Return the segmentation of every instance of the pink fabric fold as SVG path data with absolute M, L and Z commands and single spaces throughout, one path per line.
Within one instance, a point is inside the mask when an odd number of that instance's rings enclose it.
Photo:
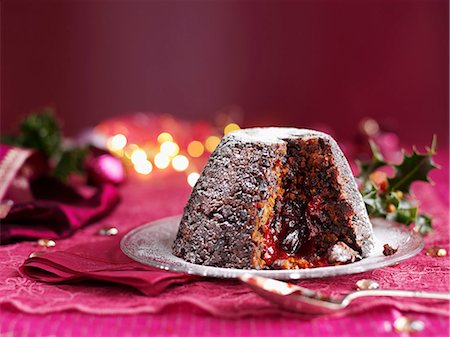
M 43 238 L 48 239 L 57 239 L 67 237 L 80 228 L 101 218 L 110 213 L 118 203 L 120 199 L 117 187 L 109 183 L 105 183 L 96 188 L 91 196 L 85 196 L 74 187 L 49 176 L 45 158 L 34 151 L 0 145 L 0 200 L 12 199 L 13 205 L 7 214 L 5 218 L 1 219 L 0 232 L 0 243 L 5 244 L 22 240 L 30 240 Z
M 47 283 L 62 283 L 77 282 L 85 280 L 93 280 L 117 283 L 132 287 L 147 295 L 151 296 L 159 294 L 171 285 L 184 284 L 199 278 L 185 274 L 164 271 L 147 266 L 132 260 L 122 253 L 119 247 L 121 237 L 106 238 L 97 242 L 80 244 L 67 250 L 48 253 L 27 259 L 18 271 L 24 276 Z
M 99 188 L 93 196 L 89 198 L 85 198 L 73 191 L 72 193 L 74 197 L 72 200 L 59 201 L 41 198 L 31 202 L 14 204 L 14 205 L 6 217 L 1 223 L 1 243 L 4 244 L 19 240 L 27 240 L 44 238 L 49 239 L 55 239 L 67 237 L 75 231 L 85 225 L 99 219 L 112 211 L 120 200 L 117 188 L 115 186 L 107 184 Z M 64 195 L 63 190 L 69 189 L 54 181 L 48 181 L 47 188 L 55 194 L 62 192 L 60 195 Z M 38 198 L 41 194 L 37 194 Z

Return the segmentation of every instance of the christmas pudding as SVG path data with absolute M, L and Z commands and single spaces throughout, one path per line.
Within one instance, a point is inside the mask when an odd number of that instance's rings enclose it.
M 327 134 L 311 130 L 290 128 L 252 128 L 235 131 L 226 135 L 211 156 L 195 186 L 183 214 L 173 249 L 175 255 L 191 263 L 227 268 L 262 269 L 299 269 L 349 263 L 367 256 L 373 246 L 372 229 L 364 204 L 347 161 L 335 140 Z

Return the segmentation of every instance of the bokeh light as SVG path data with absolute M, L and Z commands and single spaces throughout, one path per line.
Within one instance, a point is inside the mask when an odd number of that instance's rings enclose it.
M 206 149 L 210 152 L 213 152 L 216 147 L 217 147 L 220 142 L 220 138 L 217 136 L 210 136 L 206 139 L 205 144 Z
M 110 151 L 114 151 L 121 150 L 125 147 L 127 143 L 127 139 L 125 135 L 121 134 L 117 134 L 107 140 L 107 146 Z
M 189 186 L 194 187 L 194 186 L 197 181 L 199 177 L 200 179 L 200 174 L 196 173 L 198 172 L 193 172 L 188 175 L 187 179 Z
M 139 174 L 147 175 L 151 173 L 153 168 L 151 162 L 147 160 L 141 160 L 143 161 L 139 161 L 133 165 L 136 172 L 141 173 Z
M 137 144 L 129 144 L 125 147 L 124 152 L 125 156 L 129 159 L 130 159 L 132 155 L 139 147 Z
M 187 180 L 188 184 L 192 187 L 196 184 L 197 181 L 200 176 L 200 174 L 196 172 L 193 172 L 188 175 Z
M 189 154 L 189 155 L 195 158 L 202 156 L 204 152 L 204 145 L 199 141 L 193 141 L 188 144 L 187 150 Z
M 360 123 L 360 128 L 365 135 L 372 137 L 378 134 L 380 130 L 380 129 L 379 125 L 377 121 L 371 118 L 364 118 Z
M 164 169 L 168 167 L 170 165 L 170 161 L 171 161 L 170 157 L 163 153 L 157 153 L 154 158 L 154 163 L 156 167 L 160 169 Z
M 189 165 L 189 161 L 187 157 L 183 155 L 177 155 L 177 156 L 173 158 L 172 163 L 173 168 L 177 171 L 183 171 L 187 169 Z
M 179 152 L 179 146 L 175 143 L 171 141 L 166 141 L 162 143 L 160 147 L 160 152 L 165 154 L 168 156 L 172 157 L 176 156 Z
M 229 124 L 225 126 L 224 131 L 224 133 L 225 135 L 233 131 L 239 130 L 240 128 L 240 126 L 238 124 L 234 123 L 229 123 Z
M 99 133 L 104 135 L 102 146 L 106 143 L 108 149 L 119 161 L 125 167 L 144 175 L 150 174 L 155 168 L 159 173 L 169 174 L 176 172 L 182 172 L 189 185 L 194 186 L 199 176 L 199 172 L 209 154 L 214 151 L 220 142 L 222 137 L 221 129 L 227 134 L 240 128 L 235 119 L 225 113 L 219 124 L 215 126 L 205 123 L 197 123 L 191 128 L 184 128 L 184 124 L 171 117 L 162 116 L 154 123 L 148 123 L 140 117 L 137 124 L 130 129 L 123 123 L 109 127 L 97 128 Z
M 147 155 L 145 151 L 141 149 L 136 149 L 131 155 L 131 162 L 135 165 L 142 162 L 147 161 Z
M 163 143 L 167 141 L 170 142 L 174 141 L 173 140 L 173 138 L 171 134 L 167 132 L 163 132 L 158 135 L 157 140 L 159 143 Z

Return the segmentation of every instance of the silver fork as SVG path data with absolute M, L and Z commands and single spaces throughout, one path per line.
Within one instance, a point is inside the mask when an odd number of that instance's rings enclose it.
M 267 278 L 247 274 L 239 277 L 239 279 L 251 287 L 257 293 L 261 296 L 287 310 L 311 314 L 323 314 L 337 311 L 346 307 L 356 298 L 376 296 L 401 297 L 444 300 L 450 301 L 450 293 L 401 290 L 376 289 L 374 290 L 362 290 L 351 292 L 344 296 L 340 297 L 331 297 L 316 291 L 289 283 Z

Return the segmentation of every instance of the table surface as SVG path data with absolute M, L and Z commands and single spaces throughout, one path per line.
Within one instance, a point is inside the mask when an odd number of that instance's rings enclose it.
M 270 315 L 243 317 L 231 319 L 217 318 L 191 305 L 178 303 L 164 307 L 163 312 L 153 313 L 143 312 L 131 314 L 94 314 L 72 309 L 39 314 L 20 309 L 20 305 L 15 305 L 14 301 L 2 301 L 0 320 L 0 336 L 143 336 L 147 335 L 158 336 L 332 336 L 365 336 L 369 335 L 386 336 L 399 336 L 394 330 L 392 323 L 401 315 L 422 320 L 425 324 L 425 329 L 414 336 L 449 336 L 449 322 L 448 315 L 439 315 L 400 311 L 388 305 L 380 305 L 372 310 L 346 317 L 324 317 L 313 319 L 306 319 L 299 316 L 288 316 Z M 57 247 L 63 249 L 71 246 L 72 240 L 89 236 L 105 225 L 114 225 L 121 229 L 121 223 L 113 223 L 119 214 L 126 212 L 130 223 L 125 227 L 130 228 L 144 223 L 142 215 L 144 207 L 149 221 L 164 216 L 179 214 L 189 195 L 190 189 L 183 178 L 157 179 L 153 177 L 128 182 L 122 189 L 123 201 L 119 207 L 110 217 L 83 229 L 72 238 L 57 241 Z M 433 175 L 436 186 L 426 191 L 439 196 L 447 206 L 448 214 L 448 155 L 443 155 L 438 161 L 444 168 Z M 150 200 L 146 198 L 140 201 L 135 194 L 138 189 L 171 190 L 164 200 Z M 34 243 L 20 243 L 0 248 L 0 258 L 5 259 L 15 250 L 25 247 L 32 249 Z M 11 292 L 32 291 L 31 288 L 11 286 Z M 449 276 L 449 261 L 446 257 L 446 274 L 447 281 Z M 43 303 L 49 302 L 44 293 L 41 299 Z M 448 239 L 443 239 L 448 245 Z M 5 283 L 5 278 L 0 281 Z
M 343 318 L 324 318 L 313 320 L 303 320 L 299 318 L 282 318 L 274 316 L 254 317 L 235 319 L 220 319 L 199 313 L 176 308 L 167 313 L 157 314 L 111 315 L 91 315 L 73 311 L 40 315 L 25 314 L 12 309 L 3 308 L 0 317 L 0 332 L 2 337 L 10 336 L 49 337 L 53 336 L 76 337 L 128 336 L 132 337 L 145 336 L 231 336 L 242 337 L 247 336 L 312 337 L 335 336 L 351 337 L 360 336 L 408 336 L 404 334 L 398 334 L 393 331 L 392 322 L 403 314 L 397 310 L 382 308 L 369 313 Z M 419 319 L 425 323 L 425 329 L 421 332 L 413 336 L 425 336 L 448 337 L 449 333 L 448 317 L 417 314 L 412 314 L 413 319 Z M 381 319 L 381 325 L 373 320 L 373 315 L 377 315 L 377 322 Z

